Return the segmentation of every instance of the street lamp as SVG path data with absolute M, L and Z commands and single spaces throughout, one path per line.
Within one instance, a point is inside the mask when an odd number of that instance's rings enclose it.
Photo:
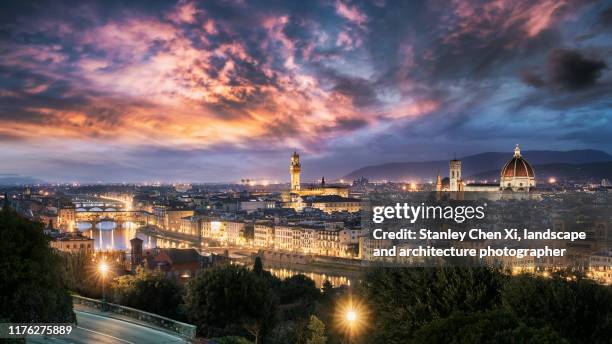
M 346 336 L 345 339 L 347 343 L 353 343 L 355 337 L 367 327 L 367 321 L 366 323 L 367 314 L 365 305 L 357 299 L 350 296 L 346 300 L 339 302 L 336 314 L 336 318 L 340 327 Z
M 102 293 L 103 293 L 102 297 L 102 301 L 105 302 L 106 301 L 105 292 L 105 279 L 106 275 L 108 272 L 109 268 L 107 263 L 103 261 L 99 264 L 98 269 L 102 277 Z
M 349 323 L 352 326 L 355 322 L 357 319 L 357 315 L 356 311 L 351 309 L 352 310 L 348 310 L 346 314 L 346 319 Z

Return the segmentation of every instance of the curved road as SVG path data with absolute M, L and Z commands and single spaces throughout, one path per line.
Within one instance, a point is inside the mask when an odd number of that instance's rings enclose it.
M 184 339 L 168 333 L 133 323 L 75 310 L 78 324 L 76 328 L 72 331 L 70 335 L 58 337 L 48 338 L 37 337 L 33 338 L 28 338 L 27 343 L 69 343 L 132 344 L 149 343 L 153 344 L 172 343 L 187 343 Z

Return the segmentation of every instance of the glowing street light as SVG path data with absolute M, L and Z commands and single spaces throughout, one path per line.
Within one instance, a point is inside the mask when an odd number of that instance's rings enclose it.
M 339 303 L 336 313 L 336 317 L 338 324 L 346 336 L 347 343 L 352 343 L 355 337 L 367 327 L 367 316 L 366 307 L 358 300 L 350 296 L 349 298 Z
M 105 292 L 105 279 L 107 274 L 109 270 L 109 267 L 107 263 L 103 261 L 103 262 L 100 263 L 98 267 L 98 270 L 102 277 L 102 293 L 103 291 L 102 301 L 104 302 L 106 301 Z
M 352 310 L 348 310 L 346 314 L 346 319 L 350 324 L 354 324 L 354 323 L 357 319 L 357 313 L 356 311 L 351 309 Z

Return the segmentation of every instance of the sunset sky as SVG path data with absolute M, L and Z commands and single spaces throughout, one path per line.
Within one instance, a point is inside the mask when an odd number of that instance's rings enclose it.
M 612 2 L 547 0 L 543 1 L 340 1 L 105 1 L 2 1 L 0 9 L 0 173 L 33 176 L 49 181 L 234 181 L 249 177 L 288 180 L 288 158 L 295 148 L 302 154 L 305 179 L 327 176 L 330 180 L 363 166 L 382 162 L 435 160 L 487 151 L 511 151 L 517 142 L 526 150 L 594 148 L 612 153 Z

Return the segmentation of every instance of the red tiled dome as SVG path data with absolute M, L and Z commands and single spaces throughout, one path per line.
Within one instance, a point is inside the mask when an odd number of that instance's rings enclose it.
M 518 146 L 516 147 L 514 157 L 504 166 L 501 172 L 501 178 L 507 177 L 529 177 L 533 178 L 535 177 L 533 169 L 531 166 L 526 160 L 522 158 Z

